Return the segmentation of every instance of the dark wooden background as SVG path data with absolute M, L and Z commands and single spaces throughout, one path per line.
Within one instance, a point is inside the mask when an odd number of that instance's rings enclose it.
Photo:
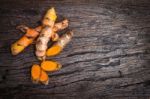
M 56 1 L 44 0 L 0 0 L 0 99 L 129 99 L 150 99 L 150 0 L 60 0 Z M 50 78 L 50 82 L 48 86 L 33 84 L 30 79 L 30 73 L 31 65 L 38 62 L 34 54 L 34 45 L 32 45 L 26 49 L 23 53 L 13 57 L 10 52 L 10 45 L 24 34 L 14 28 L 18 25 L 23 24 L 33 27 L 37 26 L 42 17 L 47 9 L 53 6 L 55 7 L 59 15 L 66 16 L 70 21 L 70 28 L 74 29 L 75 35 L 73 39 L 69 45 L 67 45 L 63 52 L 59 56 L 48 59 L 56 60 L 62 63 L 63 67 L 60 71 L 51 73 L 49 74 Z

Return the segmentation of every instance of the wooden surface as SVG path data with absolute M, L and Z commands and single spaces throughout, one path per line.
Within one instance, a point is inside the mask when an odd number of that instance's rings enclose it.
M 150 0 L 76 0 L 60 0 L 56 1 L 42 0 L 0 0 L 0 99 L 74 99 L 146 99 L 150 99 Z M 75 33 L 73 40 L 69 43 L 61 54 L 55 57 L 49 58 L 60 62 L 64 66 L 60 71 L 51 73 L 49 74 L 50 78 L 50 82 L 48 86 L 33 84 L 30 79 L 30 68 L 33 63 L 39 63 L 34 54 L 34 44 L 29 47 L 22 53 L 16 56 L 12 56 L 10 52 L 10 45 L 24 34 L 14 28 L 18 25 L 23 24 L 33 27 L 37 26 L 46 10 L 51 6 L 55 7 L 59 15 L 67 17 L 70 21 L 70 28 L 74 29 Z

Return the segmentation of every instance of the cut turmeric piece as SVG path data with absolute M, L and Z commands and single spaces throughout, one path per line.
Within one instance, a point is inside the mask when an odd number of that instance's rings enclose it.
M 38 83 L 41 73 L 41 67 L 40 66 L 35 64 L 35 65 L 32 66 L 31 71 L 31 76 L 33 83 Z
M 36 64 L 34 64 L 31 69 L 31 74 L 32 82 L 35 83 L 39 83 L 40 82 L 46 85 L 48 84 L 49 80 L 48 76 L 46 72 L 42 70 L 40 66 Z
M 47 50 L 46 55 L 49 56 L 53 56 L 57 55 L 62 51 L 62 47 L 56 44 L 57 45 L 54 45 L 50 48 Z
M 48 85 L 49 81 L 49 79 L 48 75 L 45 71 L 41 70 L 41 74 L 39 80 L 42 84 Z
M 49 72 L 58 70 L 63 66 L 61 64 L 55 61 L 44 61 L 41 63 L 41 67 L 44 71 L 48 71 Z
M 68 32 L 63 35 L 62 34 L 62 38 L 61 36 L 58 41 L 51 47 L 47 50 L 46 55 L 49 56 L 54 56 L 60 53 L 63 49 L 70 41 L 73 35 L 73 32 L 71 31 L 69 32 Z

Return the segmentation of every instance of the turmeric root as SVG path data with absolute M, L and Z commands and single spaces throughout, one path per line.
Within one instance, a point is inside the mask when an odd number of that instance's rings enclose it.
M 41 60 L 45 60 L 46 56 L 47 44 L 50 39 L 54 33 L 52 28 L 53 28 L 56 18 L 57 18 L 56 13 L 54 9 L 55 8 L 52 8 L 48 10 L 44 18 L 42 24 L 43 22 L 43 28 L 37 40 L 36 45 L 36 53 L 35 53 L 38 59 Z
M 63 49 L 70 41 L 73 35 L 73 32 L 71 31 L 69 32 L 65 33 L 67 34 L 62 35 L 62 37 L 60 37 L 58 41 L 51 47 L 47 50 L 46 55 L 49 56 L 54 56 L 60 53 Z
M 40 26 L 34 29 L 28 28 L 29 27 L 24 27 L 26 31 L 26 34 L 13 44 L 12 43 L 11 50 L 12 54 L 15 55 L 16 55 L 23 51 L 26 47 L 32 43 L 34 39 L 38 36 L 40 28 L 42 27 Z
M 48 76 L 46 72 L 42 70 L 40 66 L 35 64 L 35 65 L 32 66 L 31 72 L 31 76 L 33 83 L 39 83 L 40 82 L 46 85 L 48 84 L 49 80 Z
M 50 71 L 55 71 L 59 70 L 62 66 L 61 64 L 55 61 L 43 61 L 41 64 L 41 68 L 45 71 L 52 72 Z
M 45 27 L 42 31 L 38 39 L 37 38 L 36 47 L 36 53 L 35 53 L 38 59 L 41 60 L 45 60 L 46 56 L 45 58 L 46 48 L 47 50 L 47 44 L 50 39 L 49 37 L 51 37 L 53 32 L 52 33 L 52 29 L 48 27 Z
M 32 29 L 26 26 L 22 25 L 18 26 L 17 29 L 19 29 L 23 32 L 26 32 L 26 34 L 20 39 L 13 44 L 12 43 L 11 50 L 12 54 L 15 55 L 19 54 L 21 52 L 28 46 L 33 43 L 33 42 L 37 36 L 38 36 L 40 31 L 41 31 L 42 27 L 43 26 L 39 26 L 34 29 Z M 53 31 L 56 32 L 66 28 L 67 26 L 68 28 L 68 20 L 66 19 L 62 21 L 55 24 L 53 28 Z M 52 37 L 52 41 L 57 41 L 59 37 L 58 34 L 55 33 Z M 26 46 L 21 46 L 22 42 L 24 42 L 29 44 L 26 44 Z M 30 40 L 24 40 L 29 38 L 24 38 L 27 37 L 25 36 L 32 37 L 32 40 L 30 37 Z

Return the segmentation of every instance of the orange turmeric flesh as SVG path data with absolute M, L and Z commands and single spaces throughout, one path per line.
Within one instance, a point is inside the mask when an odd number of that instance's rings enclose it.
M 41 74 L 39 80 L 42 84 L 48 85 L 49 81 L 49 79 L 48 75 L 45 71 L 41 70 Z
M 41 67 L 44 71 L 48 71 L 49 72 L 58 70 L 63 66 L 61 64 L 55 61 L 44 61 L 41 63 Z
M 54 56 L 60 53 L 62 49 L 62 47 L 58 45 L 55 45 L 53 46 L 47 50 L 46 55 L 49 56 Z
M 31 76 L 32 80 L 34 83 L 38 83 L 41 73 L 41 69 L 40 66 L 35 64 L 35 65 L 32 66 L 31 71 Z

